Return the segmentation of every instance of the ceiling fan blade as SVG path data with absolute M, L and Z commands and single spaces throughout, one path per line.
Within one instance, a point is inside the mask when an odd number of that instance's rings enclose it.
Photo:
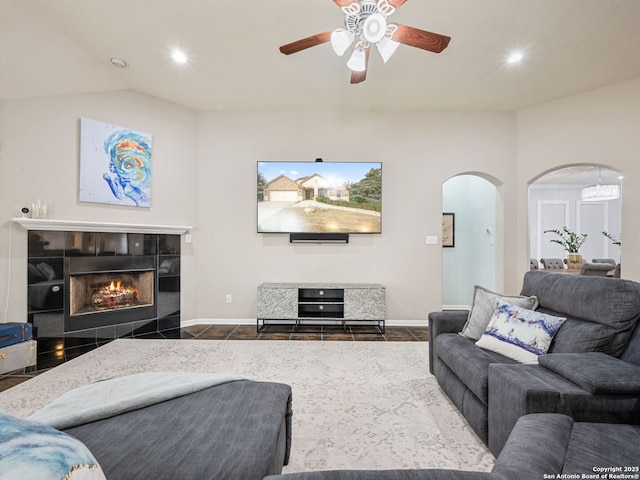
M 359 72 L 352 71 L 351 74 L 351 84 L 357 84 L 362 82 L 366 80 L 366 76 L 367 70 L 363 70 L 365 71 Z
M 407 45 L 437 53 L 441 52 L 449 45 L 450 37 L 422 30 L 404 25 L 398 24 L 397 29 L 392 38 L 395 41 Z
M 289 55 L 298 52 L 302 50 L 316 46 L 326 42 L 330 41 L 332 30 L 328 30 L 296 41 L 282 46 L 279 48 L 282 54 Z
M 340 8 L 350 5 L 356 1 L 354 0 L 333 0 Z
M 397 9 L 398 8 L 404 4 L 408 0 L 387 0 L 389 4 L 390 4 Z
M 351 74 L 351 84 L 357 84 L 362 82 L 366 80 L 369 59 L 370 47 L 368 47 L 364 50 L 365 54 L 365 70 L 360 72 L 352 71 Z

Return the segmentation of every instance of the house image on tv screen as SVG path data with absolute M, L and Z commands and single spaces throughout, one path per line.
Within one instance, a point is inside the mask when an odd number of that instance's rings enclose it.
M 333 200 L 349 200 L 349 191 L 346 185 L 334 184 L 320 174 L 314 173 L 313 175 L 292 180 L 283 174 L 264 185 L 263 190 L 264 201 L 289 201 L 316 200 L 319 196 Z
M 382 183 L 380 163 L 350 162 L 258 162 L 257 190 L 258 206 L 258 233 L 381 233 L 381 195 Z

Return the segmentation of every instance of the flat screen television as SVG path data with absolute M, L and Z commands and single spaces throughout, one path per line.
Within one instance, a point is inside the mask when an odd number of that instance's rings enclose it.
M 316 233 L 381 234 L 382 191 L 382 166 L 380 162 L 326 162 L 262 161 L 257 163 L 257 233 Z

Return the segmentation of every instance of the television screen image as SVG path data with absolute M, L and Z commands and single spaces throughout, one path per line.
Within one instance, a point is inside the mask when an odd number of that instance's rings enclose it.
M 265 161 L 257 163 L 257 196 L 258 200 L 257 227 L 258 233 L 346 233 L 377 234 L 381 233 L 382 186 L 382 166 L 380 162 L 292 162 Z

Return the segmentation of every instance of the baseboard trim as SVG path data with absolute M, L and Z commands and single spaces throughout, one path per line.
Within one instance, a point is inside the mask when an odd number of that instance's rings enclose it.
M 256 325 L 256 319 L 225 319 L 203 318 L 195 318 L 197 319 L 183 320 L 181 322 L 181 327 L 186 327 L 196 325 Z M 428 319 L 421 319 L 419 320 L 386 320 L 386 326 L 391 327 L 397 326 L 398 327 L 421 327 L 428 326 Z
M 463 310 L 470 311 L 472 308 L 468 305 L 443 305 L 442 309 L 443 311 L 456 310 Z

